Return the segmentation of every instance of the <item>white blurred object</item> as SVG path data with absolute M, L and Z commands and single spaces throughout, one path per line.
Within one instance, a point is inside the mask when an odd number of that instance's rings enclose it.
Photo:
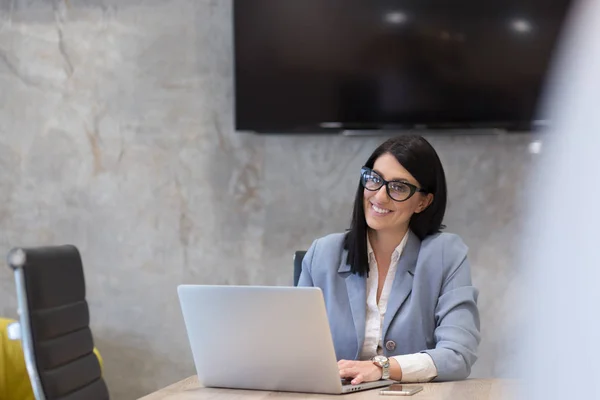
M 532 27 L 530 23 L 526 20 L 522 19 L 516 19 L 511 22 L 511 26 L 513 30 L 519 33 L 527 33 L 531 31 Z
M 407 17 L 405 13 L 398 11 L 394 11 L 392 12 L 387 12 L 384 17 L 385 21 L 390 24 L 398 25 L 403 23 L 407 21 Z
M 528 148 L 530 153 L 533 154 L 538 154 L 541 152 L 542 148 L 542 143 L 540 140 L 536 140 L 529 143 Z
M 528 308 L 528 325 L 521 336 L 524 340 L 517 365 L 524 380 L 529 383 L 523 397 L 529 399 L 600 399 L 600 386 L 596 381 L 600 374 L 600 248 L 600 104 L 600 1 L 583 0 L 573 9 L 557 55 L 554 71 L 548 88 L 544 114 L 552 119 L 552 126 L 545 142 L 540 164 L 528 191 L 530 201 L 522 263 L 526 276 L 523 306 Z

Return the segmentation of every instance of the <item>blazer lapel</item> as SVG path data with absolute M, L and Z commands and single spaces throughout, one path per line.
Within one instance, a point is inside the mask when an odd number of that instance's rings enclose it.
M 357 353 L 355 357 L 357 359 L 364 344 L 366 323 L 366 279 L 356 274 L 350 273 L 350 265 L 346 264 L 347 251 L 343 251 L 341 264 L 338 270 L 339 273 L 348 273 L 345 279 L 348 296 L 357 338 Z
M 420 248 L 421 242 L 415 234 L 409 231 L 409 236 L 406 245 L 398 262 L 398 266 L 388 301 L 382 331 L 382 336 L 384 339 L 391 322 L 396 315 L 399 309 L 412 291 L 413 277 Z

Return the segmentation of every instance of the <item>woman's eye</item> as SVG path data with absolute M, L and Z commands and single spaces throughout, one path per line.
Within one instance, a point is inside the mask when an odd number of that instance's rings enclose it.
M 410 191 L 409 187 L 407 185 L 401 184 L 393 184 L 391 188 L 392 190 L 401 193 L 405 193 Z

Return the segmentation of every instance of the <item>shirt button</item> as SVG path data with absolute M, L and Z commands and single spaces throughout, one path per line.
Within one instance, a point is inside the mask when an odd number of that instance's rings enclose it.
M 392 351 L 395 350 L 396 346 L 396 343 L 394 341 L 390 340 L 386 342 L 385 346 L 388 351 Z

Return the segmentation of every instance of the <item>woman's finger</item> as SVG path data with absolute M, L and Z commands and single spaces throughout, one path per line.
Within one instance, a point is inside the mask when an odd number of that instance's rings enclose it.
M 340 369 L 340 377 L 345 378 L 354 378 L 358 375 L 359 375 L 358 371 L 354 368 L 342 368 L 344 369 Z
M 351 384 L 356 385 L 362 383 L 364 381 L 364 377 L 360 372 L 351 382 Z

